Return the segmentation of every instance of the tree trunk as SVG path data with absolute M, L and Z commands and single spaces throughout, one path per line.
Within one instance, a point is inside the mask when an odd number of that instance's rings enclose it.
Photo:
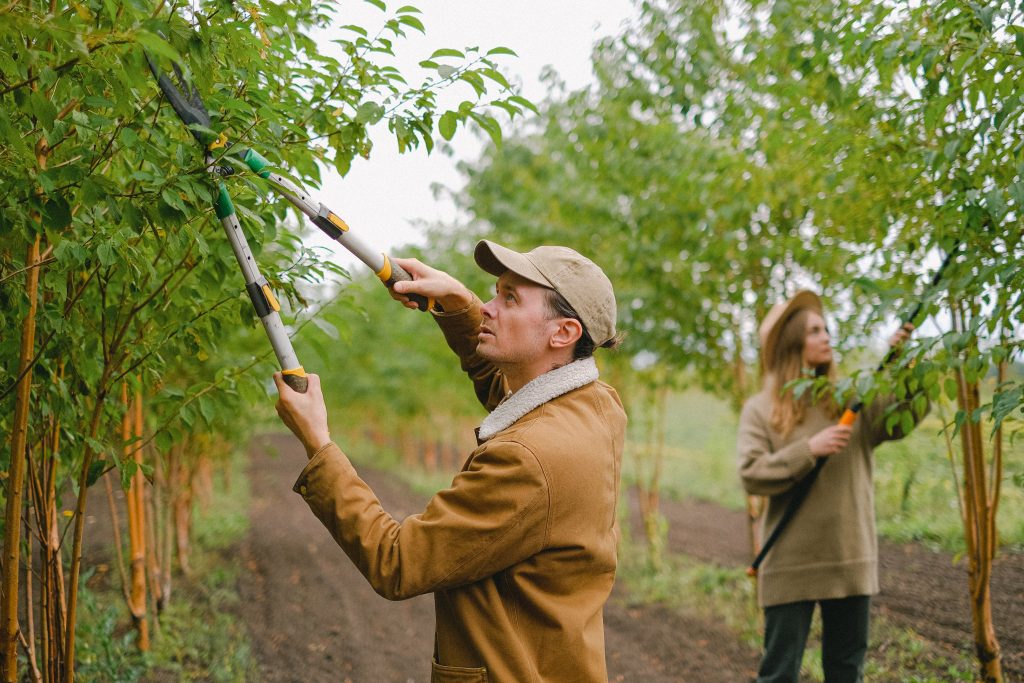
M 192 496 L 191 471 L 186 462 L 187 449 L 183 449 L 179 453 L 175 464 L 174 483 L 174 501 L 173 505 L 174 531 L 179 568 L 186 576 L 191 574 L 190 559 L 190 541 Z
M 142 451 L 140 447 L 142 436 L 142 400 L 141 391 L 137 391 L 133 400 L 129 402 L 127 384 L 123 384 L 122 401 L 126 408 L 123 434 L 125 438 L 125 458 L 134 460 L 136 467 L 126 497 L 128 517 L 130 552 L 130 594 L 128 604 L 138 635 L 138 648 L 145 653 L 150 648 L 146 610 L 147 597 L 146 592 L 146 556 L 144 486 L 145 482 L 141 468 L 142 460 Z
M 8 481 L 8 495 L 5 516 L 5 535 L 3 549 L 2 595 L 0 599 L 0 646 L 4 650 L 0 659 L 0 675 L 6 683 L 15 683 L 18 679 L 17 664 L 19 575 L 23 496 L 25 475 L 28 420 L 30 407 L 32 372 L 27 368 L 33 359 L 36 324 L 36 303 L 38 287 L 39 268 L 34 266 L 39 261 L 40 239 L 37 235 L 27 250 L 26 265 L 30 267 L 26 275 L 26 290 L 29 306 L 22 329 L 18 374 L 21 378 L 17 387 L 11 443 L 11 460 Z
M 69 585 L 65 631 L 63 681 L 70 683 L 74 680 L 75 632 L 77 616 L 78 592 L 83 544 L 85 509 L 87 497 L 88 473 L 95 454 L 93 447 L 86 442 L 78 483 L 78 498 L 74 515 L 74 534 L 72 544 Z M 88 432 L 90 439 L 95 440 L 102 416 L 107 384 L 109 380 L 108 368 L 105 368 L 100 380 Z
M 982 680 L 986 683 L 1000 683 L 1002 679 L 1000 648 L 992 620 L 990 579 L 996 544 L 995 516 L 998 500 L 998 488 L 988 481 L 985 463 L 984 443 L 981 419 L 975 421 L 974 416 L 981 403 L 978 380 L 969 381 L 962 366 L 955 371 L 958 409 L 964 414 L 960 427 L 961 442 L 963 453 L 963 489 L 965 536 L 968 564 L 968 578 L 975 650 Z M 967 328 L 964 309 L 958 305 L 953 310 L 954 329 L 961 333 Z M 994 462 L 993 472 L 1001 472 L 1001 463 Z M 994 452 L 994 458 L 1001 458 L 1001 447 Z

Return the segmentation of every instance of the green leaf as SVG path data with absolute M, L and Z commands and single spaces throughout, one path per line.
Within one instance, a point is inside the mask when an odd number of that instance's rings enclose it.
M 87 475 L 86 487 L 90 487 L 98 481 L 101 476 L 106 473 L 111 464 L 105 460 L 94 459 L 91 463 Z
M 488 134 L 496 146 L 500 146 L 502 139 L 501 127 L 497 120 L 490 116 L 473 112 L 470 115 Z
M 443 79 L 447 79 L 452 77 L 459 71 L 454 67 L 447 65 L 442 64 L 437 66 L 438 73 Z
M 108 242 L 102 242 L 97 249 L 97 256 L 102 266 L 107 267 L 112 266 L 116 259 L 116 256 L 112 245 Z
M 536 114 L 539 114 L 539 110 L 536 105 L 529 100 L 524 97 L 517 95 L 508 98 L 509 101 L 520 105 Z
M 126 458 L 121 460 L 119 464 L 120 468 L 121 486 L 124 491 L 128 491 L 131 486 L 131 481 L 138 469 L 137 463 L 132 458 Z
M 381 120 L 385 112 L 385 108 L 381 104 L 367 100 L 358 106 L 356 114 L 356 121 L 362 124 L 371 125 Z
M 176 191 L 171 188 L 164 188 L 161 192 L 161 198 L 163 199 L 164 203 L 182 212 L 186 212 L 186 206 Z
M 914 427 L 914 421 L 913 416 L 910 411 L 901 411 L 900 420 L 901 418 L 901 432 L 904 436 L 910 434 Z
M 204 419 L 209 427 L 213 428 L 215 426 L 214 419 L 214 406 L 211 400 L 206 396 L 202 396 L 197 399 L 199 410 Z
M 311 318 L 312 323 L 326 334 L 331 340 L 338 340 L 340 336 L 337 327 L 329 322 L 319 317 Z
M 502 55 L 507 55 L 514 56 L 518 57 L 517 53 L 509 48 L 500 46 L 489 49 L 485 56 Z
M 160 36 L 145 29 L 140 29 L 135 32 L 134 38 L 145 50 L 153 55 L 165 58 L 176 63 L 182 64 L 183 60 L 177 50 L 169 43 Z
M 445 140 L 451 140 L 455 134 L 458 122 L 458 116 L 455 112 L 449 111 L 441 116 L 438 126 L 440 133 Z
M 48 199 L 43 207 L 43 219 L 44 225 L 48 228 L 59 230 L 63 230 L 69 226 L 72 220 L 70 208 L 66 200 L 62 197 L 57 197 L 52 199 Z
M 1016 25 L 1012 25 L 1008 27 L 1014 33 L 1014 41 L 1019 53 L 1024 56 L 1024 27 Z
M 423 23 L 416 17 L 407 14 L 403 14 L 398 19 L 400 23 L 407 25 L 417 30 L 422 33 L 426 33 Z
M 958 393 L 958 386 L 956 380 L 949 376 L 944 383 L 945 394 L 949 400 L 956 400 Z
M 462 59 L 466 58 L 463 52 L 453 49 L 445 48 L 436 50 L 430 57 L 429 60 L 434 60 L 440 57 L 453 57 Z
M 495 69 L 488 68 L 479 70 L 483 75 L 502 86 L 503 88 L 508 89 L 511 87 L 503 75 Z
M 363 1 L 373 5 L 382 11 L 386 11 L 386 4 L 381 0 L 365 0 Z
M 167 430 L 160 430 L 155 437 L 156 447 L 160 452 L 165 453 L 169 451 L 173 445 L 174 442 L 173 437 Z

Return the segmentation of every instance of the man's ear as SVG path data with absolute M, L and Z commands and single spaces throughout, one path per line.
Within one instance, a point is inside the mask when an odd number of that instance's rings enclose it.
M 552 348 L 560 349 L 573 347 L 577 341 L 581 338 L 583 330 L 581 323 L 577 320 L 572 318 L 563 318 L 558 321 L 558 327 L 550 338 L 549 342 Z

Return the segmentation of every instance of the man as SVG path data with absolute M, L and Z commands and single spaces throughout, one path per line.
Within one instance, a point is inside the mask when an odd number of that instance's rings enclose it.
M 612 588 L 616 566 L 616 504 L 626 416 L 616 391 L 599 380 L 592 350 L 615 345 L 615 301 L 611 283 L 598 266 L 569 248 L 544 246 L 522 254 L 484 240 L 477 245 L 474 259 L 486 271 L 498 277 L 495 298 L 485 304 L 453 277 L 413 260 L 397 260 L 414 278 L 395 285 L 395 297 L 411 308 L 407 294 L 419 294 L 437 301 L 434 317 L 475 387 L 478 398 L 490 412 L 477 431 L 478 444 L 449 488 L 436 494 L 423 512 L 399 522 L 386 513 L 338 446 L 331 441 L 318 376 L 311 375 L 307 394 L 293 393 L 275 373 L 280 395 L 277 412 L 305 446 L 310 460 L 294 487 L 378 593 L 395 601 L 431 591 L 435 595 L 436 625 L 432 681 L 606 681 L 602 608 Z

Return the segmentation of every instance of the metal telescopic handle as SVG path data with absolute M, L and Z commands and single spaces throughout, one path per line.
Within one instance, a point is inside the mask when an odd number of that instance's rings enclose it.
M 267 281 L 260 272 L 241 227 L 225 185 L 220 183 L 215 208 L 243 274 L 246 291 L 257 315 L 264 327 L 283 373 L 284 382 L 298 393 L 305 393 L 308 386 L 306 374 L 298 360 L 279 314 L 280 306 Z
M 252 148 L 246 150 L 242 156 L 242 161 L 255 173 L 269 182 L 272 188 L 307 216 L 311 222 L 332 239 L 344 247 L 372 270 L 390 291 L 396 282 L 413 279 L 408 272 L 394 262 L 385 254 L 372 250 L 351 232 L 347 223 L 325 205 L 314 200 L 308 192 L 283 176 L 271 171 L 269 162 Z M 420 311 L 426 311 L 434 307 L 434 300 L 418 294 L 404 294 L 415 303 Z

